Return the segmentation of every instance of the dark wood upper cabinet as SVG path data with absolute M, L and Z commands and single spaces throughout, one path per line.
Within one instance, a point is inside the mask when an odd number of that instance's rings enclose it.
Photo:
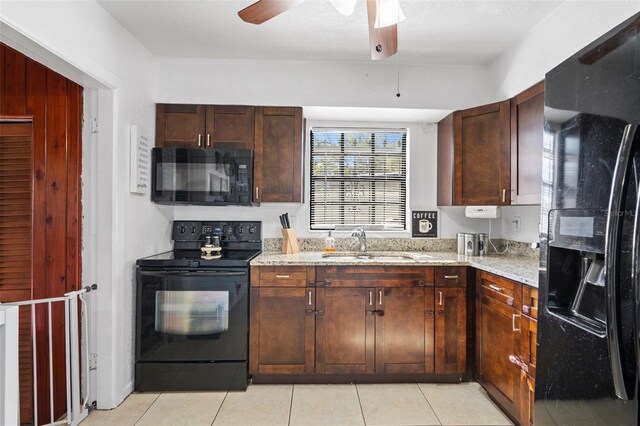
M 156 147 L 163 147 L 238 149 L 253 149 L 254 137 L 254 106 L 200 105 L 170 104 L 157 104 L 156 119 Z
M 303 130 L 302 107 L 256 107 L 255 116 L 254 167 L 254 202 L 302 202 L 302 154 Z
M 501 205 L 510 204 L 510 101 L 505 101 L 455 112 L 441 121 L 438 126 L 438 192 L 437 199 L 438 205 Z
M 207 147 L 222 149 L 253 149 L 254 141 L 254 117 L 255 107 L 251 106 L 236 106 L 210 105 L 206 107 L 206 134 L 205 143 Z
M 156 147 L 169 147 L 192 148 L 204 147 L 206 112 L 205 106 L 201 105 L 161 104 L 157 104 L 156 109 Z
M 511 204 L 540 204 L 544 118 L 544 82 L 541 82 L 511 99 Z

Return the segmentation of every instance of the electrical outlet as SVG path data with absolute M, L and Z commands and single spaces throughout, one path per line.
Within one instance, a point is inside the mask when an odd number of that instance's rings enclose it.
M 95 353 L 90 353 L 89 356 L 89 370 L 96 370 L 97 368 L 97 354 Z
M 514 225 L 514 228 L 516 232 L 519 232 L 521 228 L 521 217 L 517 216 L 515 216 L 512 221 Z

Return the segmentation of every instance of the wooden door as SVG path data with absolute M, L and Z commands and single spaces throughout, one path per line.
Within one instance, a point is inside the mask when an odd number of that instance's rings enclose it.
M 20 301 L 32 299 L 32 269 L 31 260 L 32 256 L 33 212 L 33 126 L 31 121 L 0 120 L 0 302 Z M 33 415 L 33 389 L 31 329 L 31 313 L 29 308 L 20 308 L 19 353 L 20 399 L 20 417 L 23 422 L 31 422 Z
M 156 104 L 156 147 L 205 148 L 205 106 L 201 105 L 173 104 Z
M 254 202 L 302 202 L 302 108 L 296 107 L 257 107 L 255 113 L 254 173 Z
M 316 300 L 314 288 L 267 287 L 251 288 L 250 335 L 250 373 L 255 374 L 310 374 L 314 372 L 315 349 L 315 308 Z
M 505 409 L 515 418 L 518 416 L 518 402 L 520 390 L 520 368 L 509 361 L 509 356 L 518 353 L 519 346 L 519 335 L 514 332 L 514 324 L 516 312 L 512 307 L 484 294 L 480 294 L 479 331 L 480 331 L 478 347 L 479 355 L 479 363 L 478 367 L 479 381 L 499 403 Z
M 457 126 L 461 130 L 454 134 L 454 180 L 455 190 L 454 205 L 499 205 L 510 204 L 510 105 L 509 101 L 496 103 L 462 111 L 458 114 L 454 114 L 454 130 Z
M 316 348 L 317 353 L 316 368 L 316 374 L 352 374 L 373 373 L 375 369 L 374 361 L 375 317 L 372 311 L 375 306 L 371 299 L 375 290 L 374 288 L 326 288 L 322 287 L 317 289 L 316 310 L 317 325 Z
M 435 293 L 435 373 L 464 373 L 466 368 L 466 289 L 462 287 L 436 287 Z
M 540 204 L 544 119 L 544 82 L 541 82 L 511 99 L 511 204 Z
M 254 143 L 254 134 L 255 130 L 254 117 L 255 108 L 251 106 L 213 105 L 206 106 L 206 132 L 205 145 L 207 148 L 226 149 L 245 149 L 252 150 Z
M 376 373 L 422 373 L 434 371 L 434 335 L 433 288 L 417 287 L 390 287 L 376 289 L 373 297 L 376 311 L 383 311 L 382 315 L 376 315 Z

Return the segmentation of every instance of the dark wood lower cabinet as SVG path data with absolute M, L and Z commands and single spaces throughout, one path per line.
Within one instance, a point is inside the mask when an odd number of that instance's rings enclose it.
M 376 289 L 373 295 L 377 305 L 382 308 L 383 315 L 376 315 L 376 373 L 429 373 L 434 371 L 434 301 L 432 296 L 433 288 L 415 287 L 396 287 L 392 288 Z
M 466 365 L 466 287 L 452 287 L 450 288 L 435 288 L 435 373 L 464 373 Z
M 373 289 L 361 288 L 317 288 L 317 325 L 316 346 L 317 353 L 316 366 L 316 374 L 353 374 L 374 373 L 374 358 L 375 321 L 369 301 Z
M 251 289 L 250 353 L 250 373 L 255 374 L 308 374 L 313 373 L 315 360 L 315 288 L 306 288 L 262 287 Z

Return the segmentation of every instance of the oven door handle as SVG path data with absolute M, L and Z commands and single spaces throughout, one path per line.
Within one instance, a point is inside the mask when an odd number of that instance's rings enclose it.
M 183 276 L 203 276 L 218 277 L 241 276 L 246 276 L 248 273 L 241 271 L 204 271 L 200 272 L 182 271 L 170 271 L 138 271 L 138 274 L 143 275 L 160 275 Z

